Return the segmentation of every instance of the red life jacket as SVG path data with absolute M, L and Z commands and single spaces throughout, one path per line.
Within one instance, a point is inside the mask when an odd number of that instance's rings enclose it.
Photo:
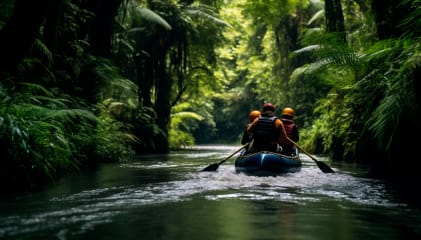
M 287 136 L 291 139 L 294 139 L 293 132 L 294 127 L 295 125 L 294 121 L 293 121 L 289 119 L 282 119 Z M 293 146 L 293 144 L 286 140 L 284 144 L 289 146 Z

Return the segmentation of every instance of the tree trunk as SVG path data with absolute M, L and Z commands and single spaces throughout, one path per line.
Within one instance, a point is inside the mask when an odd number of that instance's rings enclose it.
M 344 22 L 344 18 L 342 9 L 342 5 L 340 0 L 325 0 L 325 10 L 326 28 L 327 32 L 332 33 L 339 33 L 339 36 L 345 43 L 346 41 L 345 26 Z
M 41 0 L 37 1 L 29 0 L 16 0 L 15 3 L 14 11 L 11 17 L 4 27 L 0 31 L 0 74 L 13 73 L 22 60 L 29 51 L 36 38 L 40 32 L 40 28 L 48 11 L 55 11 L 55 9 L 47 9 L 50 5 L 50 0 Z
M 169 146 L 168 137 L 170 117 L 171 108 L 170 103 L 170 93 L 172 84 L 172 80 L 170 76 L 165 72 L 165 66 L 162 62 L 162 70 L 160 73 L 160 77 L 157 83 L 157 97 L 155 106 L 157 115 L 157 124 L 163 133 L 156 136 L 156 147 L 157 152 L 162 153 L 169 153 Z
M 58 44 L 58 41 L 61 24 L 64 17 L 63 14 L 65 0 L 55 0 L 50 2 L 50 9 L 54 9 L 54 11 L 48 11 L 46 18 L 44 30 L 44 36 L 45 42 L 51 52 L 55 52 Z
M 88 3 L 87 9 L 95 14 L 95 17 L 92 23 L 89 33 L 89 40 L 91 44 L 92 48 L 92 53 L 95 55 L 110 58 L 111 54 L 111 50 L 114 25 L 115 20 L 114 19 L 118 12 L 120 6 L 124 0 L 89 0 Z
M 381 39 L 396 38 L 401 36 L 403 32 L 403 28 L 399 26 L 399 25 L 404 18 L 408 16 L 410 9 L 410 7 L 406 5 L 402 5 L 402 0 L 372 0 L 372 5 L 371 5 L 377 29 L 377 36 Z

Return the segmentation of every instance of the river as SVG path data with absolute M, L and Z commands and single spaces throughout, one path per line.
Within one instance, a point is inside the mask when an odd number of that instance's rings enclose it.
M 41 191 L 14 197 L 1 197 L 0 202 L 0 239 L 113 239 L 178 240 L 182 239 L 221 240 L 324 240 L 421 239 L 421 210 L 400 198 L 390 183 L 365 177 L 366 169 L 350 164 L 335 165 L 324 158 L 316 156 L 317 160 L 324 161 L 335 170 L 335 174 L 327 174 L 320 171 L 312 159 L 302 154 L 303 164 L 301 171 L 274 177 L 255 177 L 235 173 L 234 164 L 235 156 L 229 159 L 219 167 L 217 172 L 204 172 L 200 170 L 227 157 L 236 150 L 239 146 L 221 146 L 198 146 L 190 150 L 177 151 L 166 155 L 156 155 L 138 156 L 129 161 L 115 164 L 104 164 L 94 171 L 87 171 L 62 178 Z

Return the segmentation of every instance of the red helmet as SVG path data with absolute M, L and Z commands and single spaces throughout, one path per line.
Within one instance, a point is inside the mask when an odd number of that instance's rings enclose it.
M 263 111 L 269 110 L 274 111 L 275 111 L 275 106 L 271 103 L 265 103 L 263 106 Z
M 249 115 L 250 121 L 252 121 L 256 118 L 260 117 L 261 113 L 261 112 L 257 110 L 252 110 L 254 111 L 251 111 Z

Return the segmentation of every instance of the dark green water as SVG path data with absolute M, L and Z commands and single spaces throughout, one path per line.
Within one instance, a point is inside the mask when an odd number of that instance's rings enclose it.
M 218 172 L 200 172 L 203 167 L 221 160 L 236 150 L 237 146 L 203 146 L 191 151 L 174 152 L 168 155 L 155 155 L 143 156 L 124 163 L 103 165 L 98 170 L 67 177 L 62 179 L 43 191 L 18 197 L 0 198 L 0 239 L 157 239 L 250 240 L 289 239 L 304 240 L 354 239 L 358 240 L 371 239 L 421 239 L 421 212 L 399 197 L 389 183 L 363 177 L 365 170 L 345 165 L 337 166 L 327 163 L 335 170 L 336 174 L 323 174 L 309 157 L 301 155 L 304 163 L 301 172 L 272 177 L 257 177 L 235 174 L 233 157 L 219 167 Z M 327 159 L 317 158 L 323 162 Z

